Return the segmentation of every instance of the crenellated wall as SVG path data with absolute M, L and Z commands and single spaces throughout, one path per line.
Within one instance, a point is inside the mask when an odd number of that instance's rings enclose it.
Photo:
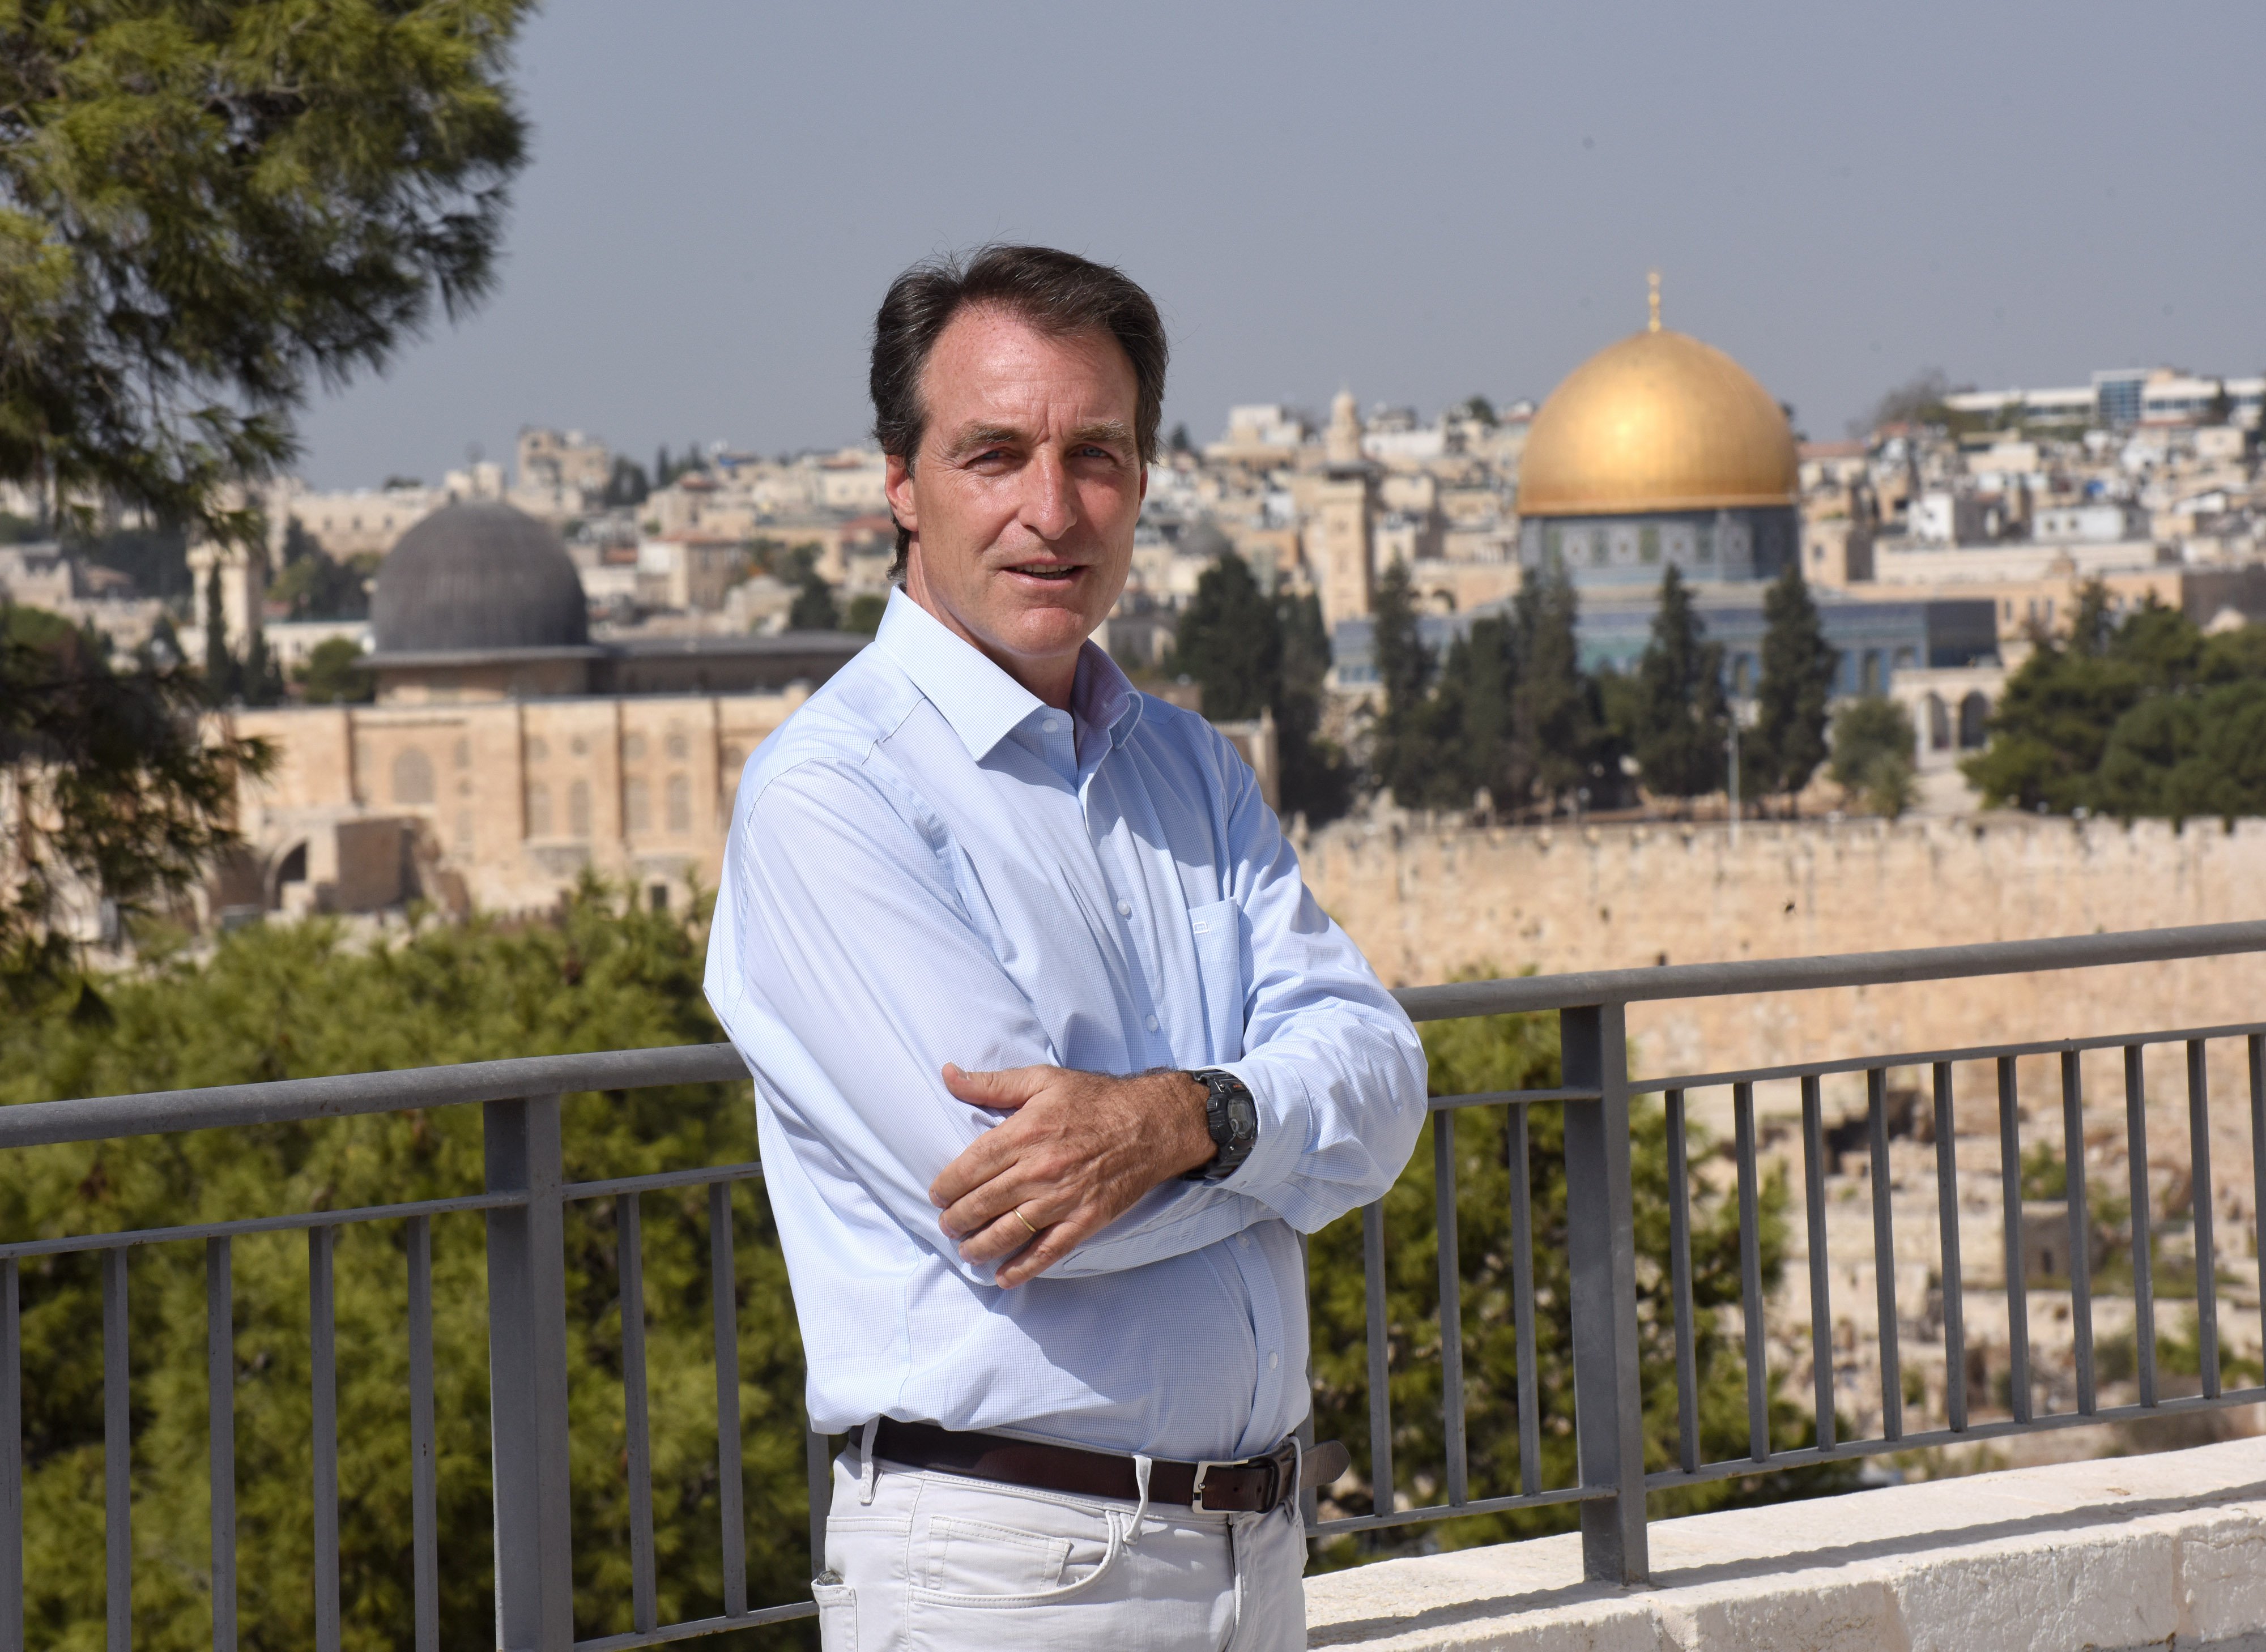
M 1338 824 L 1309 835 L 1301 849 L 1313 891 L 1393 985 L 1439 980 L 1469 970 L 1546 972 L 1874 950 L 2266 918 L 2266 824 L 2075 822 L 2000 814 L 1959 820 L 1746 823 L 1735 847 L 1722 824 L 1427 829 L 1422 817 Z M 1832 1056 L 2266 1020 L 2266 955 L 2017 977 L 1631 1007 L 1636 1072 L 1714 1070 Z M 2024 1066 L 2024 1091 L 2051 1079 L 2043 1060 Z

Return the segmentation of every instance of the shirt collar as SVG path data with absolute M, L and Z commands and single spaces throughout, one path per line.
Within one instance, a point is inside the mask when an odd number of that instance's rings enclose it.
M 892 590 L 875 639 L 951 725 L 973 759 L 983 761 L 1009 732 L 1043 707 L 1043 702 L 898 588 Z M 1073 715 L 1092 725 L 1109 728 L 1114 746 L 1129 734 L 1138 717 L 1140 696 L 1116 663 L 1090 640 L 1083 648 L 1073 695 Z

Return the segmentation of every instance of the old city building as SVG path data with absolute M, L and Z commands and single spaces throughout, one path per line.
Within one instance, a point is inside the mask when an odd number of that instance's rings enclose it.
M 551 529 L 505 504 L 476 501 L 444 506 L 406 535 L 379 571 L 373 603 L 375 704 L 234 710 L 236 730 L 272 741 L 280 761 L 268 780 L 245 788 L 240 819 L 252 851 L 223 878 L 216 902 L 223 907 L 364 912 L 423 897 L 456 909 L 523 910 L 549 905 L 585 869 L 633 884 L 651 905 L 674 904 L 717 877 L 730 797 L 749 753 L 865 641 L 837 633 L 673 637 L 594 644 L 577 571 Z

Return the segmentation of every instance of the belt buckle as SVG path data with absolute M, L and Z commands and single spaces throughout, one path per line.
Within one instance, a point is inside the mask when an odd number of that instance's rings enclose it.
M 1224 1459 L 1220 1460 L 1200 1460 L 1196 1463 L 1191 1494 L 1190 1505 L 1192 1511 L 1206 1511 L 1204 1497 L 1207 1477 L 1210 1470 L 1215 1467 L 1230 1468 L 1242 1466 L 1242 1459 Z
M 1295 1440 L 1290 1438 L 1268 1453 L 1240 1459 L 1202 1460 L 1196 1462 L 1190 1505 L 1193 1510 L 1208 1511 L 1204 1494 L 1209 1471 L 1213 1468 L 1240 1469 L 1264 1468 L 1269 1472 L 1264 1496 L 1261 1498 L 1258 1512 L 1273 1512 L 1285 1499 L 1286 1474 L 1294 1487 L 1301 1452 Z

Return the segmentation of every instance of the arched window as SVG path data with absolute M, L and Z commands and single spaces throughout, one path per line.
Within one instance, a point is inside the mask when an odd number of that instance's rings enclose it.
M 428 756 L 419 747 L 404 748 L 394 758 L 391 773 L 393 801 L 400 804 L 426 804 L 433 803 L 435 796 L 434 768 Z
M 667 779 L 665 790 L 667 830 L 673 834 L 683 834 L 691 831 L 690 785 L 688 776 L 676 773 Z
M 1868 650 L 1863 653 L 1860 672 L 1860 693 L 1868 696 L 1880 695 L 1883 689 L 1882 657 L 1878 650 Z
M 672 761 L 682 761 L 686 759 L 689 750 L 689 744 L 685 733 L 680 730 L 673 730 L 666 736 L 665 747 L 668 757 Z
M 591 836 L 591 792 L 588 781 L 576 778 L 570 785 L 567 803 L 568 834 L 574 839 L 586 840 Z
M 526 791 L 527 834 L 531 837 L 548 837 L 552 832 L 551 793 L 546 783 L 539 780 L 529 782 Z
M 651 829 L 649 789 L 646 781 L 640 777 L 631 777 L 624 784 L 624 797 L 626 830 L 634 833 L 642 833 Z
M 1988 737 L 1986 724 L 1991 708 L 1987 698 L 1978 690 L 1966 695 L 1961 702 L 1959 722 L 1959 745 L 1963 749 L 1980 748 L 1987 744 Z
M 1948 710 L 1941 695 L 1930 692 L 1924 701 L 1930 748 L 1935 750 L 1948 750 L 1951 744 L 1951 732 Z
M 279 863 L 275 877 L 278 885 L 305 882 L 307 878 L 308 846 L 303 841 L 292 848 Z

